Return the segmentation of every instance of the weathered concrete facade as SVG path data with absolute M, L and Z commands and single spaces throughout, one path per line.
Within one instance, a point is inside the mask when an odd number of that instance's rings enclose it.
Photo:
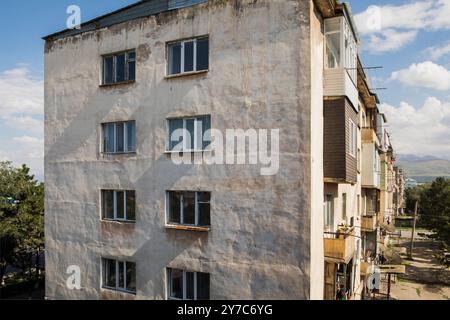
M 292 0 L 237 1 L 214 1 L 118 24 L 110 27 L 56 40 L 47 38 L 45 58 L 45 138 L 46 226 L 46 296 L 51 299 L 166 299 L 166 266 L 211 273 L 211 299 L 321 299 L 323 295 L 323 118 L 323 28 L 320 14 L 314 10 L 314 1 Z M 230 128 L 280 129 L 280 170 L 275 176 L 260 176 L 260 165 L 174 165 L 166 151 L 166 119 L 172 117 L 210 114 L 213 128 L 223 131 Z M 198 232 L 165 229 L 165 192 L 172 189 L 211 191 L 211 232 Z M 166 43 L 171 41 L 208 34 L 210 67 L 208 72 L 184 77 L 166 78 Z M 133 295 L 102 289 L 100 282 L 101 257 L 126 259 L 137 263 L 137 293 Z M 100 192 L 102 188 L 136 189 L 136 224 L 101 221 Z M 136 81 L 130 84 L 104 87 L 100 85 L 102 55 L 129 49 L 137 49 Z M 136 120 L 136 154 L 107 156 L 101 153 L 101 122 Z M 81 291 L 66 288 L 66 268 L 77 264 L 81 270 Z

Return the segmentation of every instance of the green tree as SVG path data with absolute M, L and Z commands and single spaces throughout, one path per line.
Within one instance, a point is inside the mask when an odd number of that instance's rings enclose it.
M 12 264 L 22 269 L 23 273 L 27 272 L 30 279 L 33 277 L 32 268 L 35 267 L 37 277 L 39 273 L 39 255 L 42 251 L 44 247 L 44 185 L 36 180 L 30 173 L 30 169 L 24 165 L 19 168 L 14 168 L 10 162 L 0 162 L 0 244 L 1 248 L 0 261 L 0 284 L 2 283 L 6 266 Z
M 444 241 L 448 245 L 450 245 L 450 180 L 443 178 L 437 178 L 431 185 L 430 187 L 423 191 L 420 195 L 420 211 L 422 223 L 428 228 L 436 232 L 438 238 Z

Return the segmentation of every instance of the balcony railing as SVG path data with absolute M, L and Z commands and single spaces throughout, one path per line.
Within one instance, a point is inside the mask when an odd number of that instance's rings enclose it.
M 354 228 L 345 231 L 331 232 L 324 232 L 324 257 L 337 262 L 346 263 L 353 257 L 355 250 Z
M 376 215 L 367 215 L 361 217 L 361 227 L 362 231 L 375 231 L 377 227 L 377 222 Z

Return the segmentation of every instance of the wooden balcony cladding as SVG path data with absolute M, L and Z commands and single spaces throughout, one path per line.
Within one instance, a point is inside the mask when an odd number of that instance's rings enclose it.
M 354 230 L 353 228 L 345 232 L 339 232 L 335 233 L 327 232 L 324 233 L 324 255 L 327 261 L 329 260 L 340 263 L 348 263 L 353 256 L 355 252 L 355 245 Z
M 366 216 L 362 216 L 361 219 L 361 229 L 362 231 L 371 232 L 376 230 L 377 226 L 377 220 L 376 215 L 370 215 Z
M 357 183 L 357 156 L 350 155 L 349 150 L 350 141 L 349 136 L 350 127 L 349 118 L 358 126 L 358 117 L 356 111 L 345 97 L 339 97 L 341 98 L 329 99 L 324 100 L 324 177 L 326 182 L 337 183 Z

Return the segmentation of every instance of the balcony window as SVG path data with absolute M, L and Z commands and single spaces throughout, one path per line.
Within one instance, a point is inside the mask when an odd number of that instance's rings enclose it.
M 208 70 L 209 66 L 209 41 L 208 37 L 204 37 L 170 43 L 167 45 L 168 56 L 167 60 L 168 64 L 167 74 L 172 75 L 203 71 Z
M 175 151 L 186 152 L 193 151 L 200 151 L 207 150 L 211 142 L 210 132 L 211 126 L 211 120 L 210 116 L 200 116 L 202 117 L 170 119 L 168 121 L 168 151 Z
M 356 83 L 357 65 L 357 44 L 351 28 L 345 17 L 340 17 L 330 18 L 325 20 L 325 67 L 328 69 L 345 68 L 352 79 L 354 83 Z
M 135 81 L 136 67 L 136 54 L 134 50 L 131 51 L 108 55 L 103 56 L 103 79 L 102 84 L 105 85 L 120 83 L 131 81 Z
M 185 191 L 181 192 L 175 191 L 169 191 L 167 194 L 167 200 L 168 220 L 169 224 L 175 224 L 193 226 L 210 226 L 210 202 L 211 194 L 208 192 L 189 192 Z
M 136 264 L 132 262 L 121 261 L 110 259 L 102 259 L 102 287 L 109 289 L 120 291 L 135 293 L 136 291 Z
M 136 137 L 135 121 L 130 121 L 126 122 L 118 122 L 102 124 L 103 148 L 103 152 L 112 154 L 117 153 L 131 153 L 135 152 L 136 148 Z
M 102 190 L 101 194 L 102 202 L 102 218 L 105 220 L 122 221 L 135 222 L 135 191 L 129 190 L 125 191 L 113 190 Z
M 168 298 L 178 300 L 210 300 L 210 277 L 209 273 L 193 272 L 177 269 L 167 268 L 168 282 L 167 280 L 168 288 Z
M 325 201 L 324 220 L 324 225 L 325 229 L 332 229 L 334 225 L 334 211 L 333 200 L 333 196 L 332 194 L 328 194 L 324 197 L 326 197 Z

